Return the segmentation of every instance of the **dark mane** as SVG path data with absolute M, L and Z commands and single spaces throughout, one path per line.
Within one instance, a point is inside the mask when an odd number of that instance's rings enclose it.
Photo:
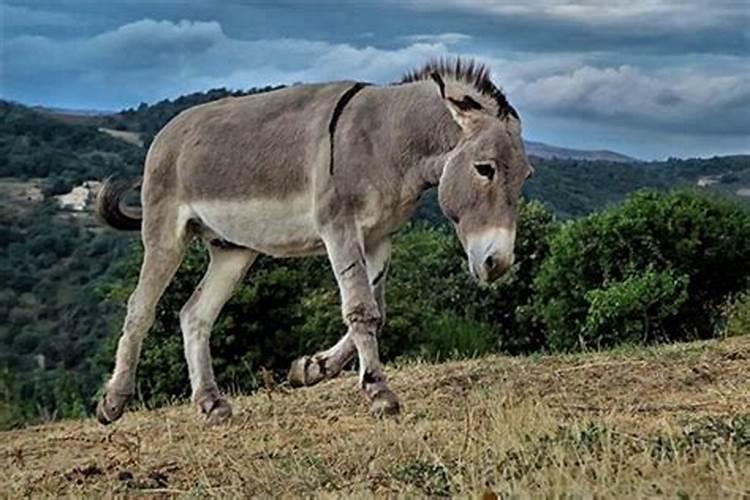
M 510 114 L 519 120 L 519 115 L 509 102 L 504 94 L 490 79 L 490 71 L 487 66 L 472 59 L 466 60 L 459 58 L 443 58 L 432 60 L 422 67 L 406 73 L 399 83 L 407 83 L 429 79 L 435 72 L 444 77 L 451 78 L 471 85 L 481 93 L 492 98 L 498 104 L 498 116 L 504 118 Z

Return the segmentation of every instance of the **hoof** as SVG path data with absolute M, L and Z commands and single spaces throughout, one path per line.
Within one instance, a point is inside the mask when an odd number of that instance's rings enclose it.
M 106 393 L 99 400 L 96 411 L 96 417 L 99 422 L 104 425 L 107 425 L 112 423 L 119 419 L 123 415 L 125 406 L 128 396 L 123 396 L 119 397 L 116 403 L 111 403 Z
M 301 387 L 314 385 L 325 379 L 325 369 L 323 365 L 310 356 L 303 356 L 292 362 L 287 379 L 292 387 Z
M 400 412 L 400 403 L 397 396 L 390 390 L 386 389 L 376 394 L 371 403 L 370 412 L 372 416 L 379 418 L 398 415 Z
M 209 411 L 205 412 L 207 424 L 213 426 L 228 423 L 232 416 L 232 407 L 225 399 L 222 398 L 215 400 Z

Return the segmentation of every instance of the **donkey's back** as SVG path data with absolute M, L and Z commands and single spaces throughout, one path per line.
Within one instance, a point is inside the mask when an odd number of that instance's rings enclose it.
M 307 190 L 316 161 L 325 161 L 327 153 L 328 128 L 332 107 L 353 82 L 337 82 L 326 84 L 299 85 L 270 92 L 240 97 L 232 97 L 193 107 L 181 113 L 165 126 L 155 139 L 149 152 L 144 175 L 144 194 L 148 195 L 149 184 L 174 184 L 175 194 L 183 200 L 246 199 L 255 197 L 278 199 Z M 174 178 L 173 182 L 165 182 L 170 176 Z M 146 195 L 144 203 L 151 201 Z

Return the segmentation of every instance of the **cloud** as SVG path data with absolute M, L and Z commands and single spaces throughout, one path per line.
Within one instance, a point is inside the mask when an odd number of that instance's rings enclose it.
M 218 22 L 182 21 L 177 22 L 143 19 L 91 37 L 68 40 L 60 40 L 39 36 L 19 36 L 2 45 L 4 91 L 9 97 L 28 101 L 27 94 L 49 96 L 48 104 L 82 94 L 93 100 L 131 105 L 141 100 L 151 101 L 213 86 L 244 88 L 299 81 L 322 81 L 334 79 L 358 79 L 377 82 L 384 82 L 429 59 L 448 52 L 447 44 L 437 41 L 416 41 L 406 46 L 388 50 L 370 46 L 358 47 L 345 43 L 290 38 L 242 40 L 227 36 Z M 95 102 L 86 106 L 101 105 Z
M 228 35 L 219 21 L 162 21 L 142 19 L 89 36 L 67 39 L 25 35 L 10 39 L 0 47 L 2 96 L 33 104 L 106 109 L 131 106 L 213 87 L 246 88 L 254 86 L 349 79 L 385 83 L 397 80 L 401 74 L 432 58 L 456 54 L 457 44 L 464 56 L 473 56 L 490 65 L 495 79 L 504 89 L 527 123 L 587 123 L 612 129 L 625 127 L 633 130 L 709 137 L 750 134 L 750 64 L 742 56 L 702 57 L 689 56 L 653 57 L 651 65 L 617 64 L 612 52 L 573 52 L 502 51 L 477 43 L 477 37 L 456 32 L 406 35 L 399 39 L 400 45 L 384 48 L 368 38 L 365 46 L 304 38 L 273 38 L 245 40 Z
M 466 31 L 473 36 L 501 38 L 516 49 L 544 51 L 588 51 L 615 50 L 625 53 L 640 53 L 647 52 L 664 54 L 694 52 L 699 53 L 746 54 L 749 41 L 747 27 L 750 22 L 750 12 L 745 1 L 731 0 L 612 0 L 527 0 L 523 2 L 503 2 L 487 0 L 409 0 L 402 2 L 398 4 L 426 15 L 440 13 L 457 17 L 462 14 L 474 20 L 474 31 Z M 395 4 L 397 0 L 384 0 Z
M 673 68 L 650 72 L 624 65 L 617 67 L 602 67 L 582 66 L 569 71 L 534 79 L 517 84 L 514 89 L 514 97 L 523 103 L 523 108 L 539 114 L 562 117 L 583 118 L 603 123 L 614 123 L 655 130 L 704 134 L 750 134 L 750 72 L 723 75 Z

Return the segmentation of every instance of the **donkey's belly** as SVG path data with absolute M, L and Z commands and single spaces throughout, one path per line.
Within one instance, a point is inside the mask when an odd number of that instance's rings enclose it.
M 194 202 L 190 204 L 190 209 L 204 225 L 221 238 L 233 244 L 249 248 L 264 254 L 281 257 L 299 256 L 325 253 L 324 245 L 317 232 L 312 215 L 311 204 L 307 198 L 280 200 L 225 201 L 219 200 Z

